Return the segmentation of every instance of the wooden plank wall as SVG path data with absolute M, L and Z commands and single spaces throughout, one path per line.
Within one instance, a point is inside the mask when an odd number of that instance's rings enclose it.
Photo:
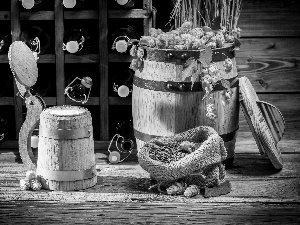
M 11 25 L 12 41 L 18 41 L 20 38 L 21 31 L 21 27 L 19 17 L 19 10 L 18 6 L 17 8 L 18 2 L 17 0 L 12 0 L 11 3 L 11 8 L 15 10 L 12 10 L 11 13 L 11 17 L 12 17 L 11 21 Z M 23 123 L 22 113 L 21 108 L 22 110 L 22 104 L 23 100 L 17 95 L 18 91 L 18 89 L 15 82 L 14 83 L 14 97 L 13 97 L 15 112 L 15 124 L 16 138 L 18 138 L 18 135 L 20 130 Z
M 260 99 L 269 102 L 281 110 L 286 122 L 286 129 L 284 137 L 300 140 L 300 60 L 300 1 L 296 0 L 243 0 L 243 5 L 238 25 L 242 29 L 241 48 L 236 54 L 238 67 L 239 76 L 247 76 L 252 83 Z M 169 20 L 172 8 L 171 4 L 161 4 L 160 0 L 153 0 L 153 6 L 157 8 L 157 27 L 165 31 L 169 31 L 171 27 L 166 25 Z M 240 132 L 251 132 L 241 109 L 240 118 Z
M 285 118 L 286 124 L 286 135 L 293 135 L 295 138 L 300 139 L 300 71 L 299 65 L 300 61 L 300 2 L 291 0 L 243 0 L 244 3 L 238 25 L 242 30 L 241 49 L 237 53 L 237 60 L 239 76 L 247 76 L 251 82 L 259 96 L 260 100 L 268 102 L 279 108 Z M 245 119 L 243 113 L 240 113 L 240 131 L 250 131 Z

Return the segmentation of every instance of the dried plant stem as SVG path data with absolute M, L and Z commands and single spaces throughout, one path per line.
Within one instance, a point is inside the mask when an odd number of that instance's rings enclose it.
M 207 26 L 211 26 L 216 19 L 216 18 L 220 17 L 221 24 L 220 25 L 225 27 L 230 32 L 234 29 L 236 29 L 242 6 L 242 0 L 173 0 L 174 7 L 171 13 L 170 19 L 168 23 L 170 23 L 173 19 L 175 28 L 180 27 L 183 22 L 187 21 L 191 21 L 194 27 L 199 27 L 207 25 Z

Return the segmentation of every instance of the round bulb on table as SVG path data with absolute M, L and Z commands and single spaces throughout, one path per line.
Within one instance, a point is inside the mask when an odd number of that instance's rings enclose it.
M 76 4 L 76 0 L 63 0 L 63 5 L 67 8 L 74 8 Z
M 76 53 L 78 51 L 79 47 L 78 43 L 75 41 L 69 41 L 66 46 L 66 50 L 70 53 Z
M 33 8 L 34 4 L 34 0 L 22 0 L 22 5 L 25 9 L 29 9 Z
M 123 85 L 119 87 L 118 90 L 118 95 L 121 97 L 127 97 L 129 94 L 129 88 L 125 85 Z
M 127 43 L 125 40 L 119 40 L 116 44 L 116 49 L 118 52 L 123 53 L 127 51 L 128 44 Z
M 32 136 L 31 137 L 31 147 L 33 148 L 37 148 L 38 146 L 39 139 L 38 136 L 34 136 L 36 135 Z

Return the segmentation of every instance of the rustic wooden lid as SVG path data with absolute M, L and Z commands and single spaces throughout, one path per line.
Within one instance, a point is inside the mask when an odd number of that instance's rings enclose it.
M 284 120 L 279 110 L 274 106 L 268 103 L 260 101 L 251 83 L 248 78 L 244 77 L 239 79 L 240 89 L 241 103 L 247 122 L 249 125 L 258 147 L 262 155 L 264 155 L 268 157 L 276 169 L 281 169 L 283 166 L 283 162 L 281 154 L 281 150 L 277 146 L 277 144 L 282 137 L 285 129 Z
M 24 42 L 20 41 L 16 41 L 11 44 L 11 45 L 9 49 L 8 55 L 10 67 L 12 72 L 19 83 L 24 86 L 28 88 L 33 86 L 36 82 L 38 77 L 38 72 L 37 63 L 35 58 L 32 52 L 29 48 Z

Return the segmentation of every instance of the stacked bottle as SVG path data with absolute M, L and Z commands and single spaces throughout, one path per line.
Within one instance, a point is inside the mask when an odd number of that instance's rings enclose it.
M 128 26 L 124 28 L 120 28 L 110 36 L 114 39 L 112 46 L 112 49 L 120 53 L 129 53 L 129 51 L 132 45 L 138 42 L 138 41 L 140 37 L 137 31 L 132 27 L 128 25 Z
M 90 48 L 90 36 L 87 31 L 84 27 L 80 25 L 81 26 L 75 26 L 66 30 L 64 37 L 63 49 L 72 54 L 83 54 L 87 52 Z
M 51 45 L 51 40 L 50 35 L 46 32 L 39 26 L 34 25 L 25 30 L 21 33 L 21 38 L 20 36 L 21 41 L 25 42 L 28 47 L 35 53 L 38 55 L 39 54 L 45 54 L 50 49 Z
M 119 94 L 117 95 L 121 97 L 126 97 L 130 96 L 132 92 L 133 84 L 134 71 L 130 69 L 126 69 L 126 70 L 121 71 L 121 73 L 117 74 L 114 75 L 112 80 L 113 86 L 113 91 Z

